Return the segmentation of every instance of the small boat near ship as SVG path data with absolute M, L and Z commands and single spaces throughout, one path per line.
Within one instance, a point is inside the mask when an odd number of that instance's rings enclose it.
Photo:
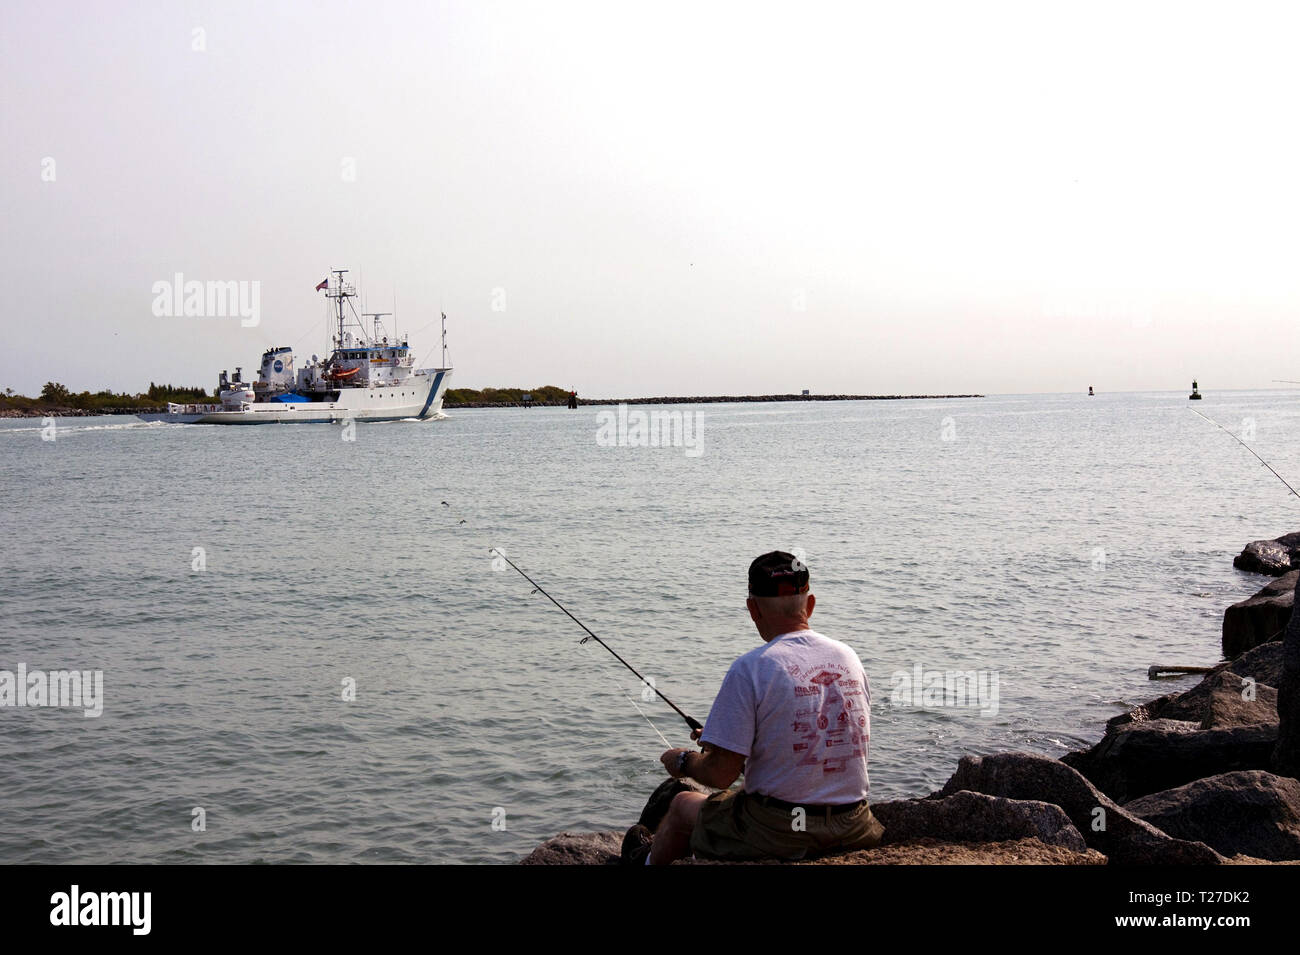
M 330 355 L 322 361 L 315 355 L 295 372 L 292 347 L 271 348 L 262 354 L 258 380 L 246 383 L 238 366 L 232 376 L 222 370 L 217 389 L 219 403 L 187 404 L 169 403 L 167 412 L 138 414 L 142 420 L 192 424 L 324 423 L 432 418 L 439 415 L 452 368 L 446 366 L 445 314 L 443 318 L 443 367 L 416 369 L 407 338 L 387 337 L 379 319 L 386 313 L 359 315 L 350 301 L 356 296 L 355 287 L 344 280 L 347 270 L 333 270 L 333 277 L 318 285 L 333 302 L 337 326 Z M 374 319 L 368 337 L 362 318 Z

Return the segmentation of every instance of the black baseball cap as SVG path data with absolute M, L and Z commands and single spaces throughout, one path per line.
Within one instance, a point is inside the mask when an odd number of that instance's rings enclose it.
M 770 597 L 794 595 L 809 592 L 809 573 L 805 564 L 793 555 L 785 552 L 773 551 L 756 558 L 749 567 L 748 576 L 749 595 L 756 597 Z

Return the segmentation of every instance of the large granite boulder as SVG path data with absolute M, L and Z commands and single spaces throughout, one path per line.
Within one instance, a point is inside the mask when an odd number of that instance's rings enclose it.
M 1278 694 L 1277 706 L 1280 720 L 1278 742 L 1273 754 L 1272 769 L 1277 774 L 1300 778 L 1300 619 L 1293 618 L 1288 625 L 1283 642 L 1283 662 L 1281 676 L 1277 684 Z
M 1244 653 L 1233 661 L 1220 663 L 1196 685 L 1183 692 L 1166 694 L 1109 719 L 1106 725 L 1108 734 L 1122 725 L 1165 719 L 1203 723 L 1206 718 L 1212 692 L 1221 685 L 1224 672 L 1254 679 L 1257 686 L 1275 688 L 1281 683 L 1283 662 L 1283 642 L 1278 640 L 1260 645 Z
M 1272 540 L 1251 541 L 1233 561 L 1234 567 L 1245 571 L 1272 576 L 1281 576 L 1300 567 L 1300 532 L 1294 532 Z
M 1101 792 L 1081 774 L 1063 762 L 1036 754 L 1020 753 L 1003 753 L 979 757 L 963 757 L 951 779 L 936 796 L 943 797 L 965 790 L 1017 800 L 1034 800 L 1050 802 L 1061 807 L 1090 847 L 1099 851 L 1117 864 L 1218 864 L 1224 859 L 1204 843 L 1174 838 L 1128 812 Z
M 1262 724 L 1274 724 L 1278 723 L 1277 698 L 1277 689 L 1257 683 L 1251 678 L 1243 678 L 1227 669 L 1212 675 L 1206 682 L 1211 686 L 1200 728 L 1205 729 Z
M 1272 861 L 1300 860 L 1300 780 L 1260 771 L 1244 771 L 1223 774 L 1196 781 L 1174 789 L 1148 795 L 1125 804 L 1124 809 L 1176 838 L 1205 843 L 1225 856 L 1241 854 Z
M 1225 609 L 1222 627 L 1222 651 L 1225 658 L 1232 659 L 1258 645 L 1279 639 L 1290 620 L 1296 586 L 1300 578 L 1300 570 L 1291 571 L 1271 582 L 1254 595 Z
M 591 833 L 575 833 L 565 832 L 541 844 L 519 863 L 522 865 L 618 865 L 620 861 L 620 850 L 623 834 L 615 831 Z
M 1118 726 L 1090 750 L 1067 754 L 1061 761 L 1080 772 L 1103 793 L 1120 803 L 1152 793 L 1176 787 L 1197 779 L 1237 770 L 1269 769 L 1279 732 L 1276 724 L 1266 724 L 1203 729 L 1195 722 L 1162 719 Z
M 1155 711 L 1148 722 L 1159 720 L 1182 722 L 1188 722 L 1198 725 L 1204 720 L 1212 692 L 1217 684 L 1215 679 L 1222 670 L 1215 670 L 1183 693 L 1174 695 Z
M 1079 852 L 1087 851 L 1086 842 L 1062 809 L 1055 804 L 1034 800 L 1015 800 L 966 791 L 959 791 L 947 797 L 911 799 L 879 803 L 872 806 L 872 812 L 885 828 L 884 844 L 907 842 L 926 837 L 948 842 L 997 842 L 1032 837 L 1048 845 L 1058 845 Z
M 1253 678 L 1257 683 L 1276 688 L 1281 685 L 1284 647 L 1283 641 L 1279 639 L 1259 645 L 1247 651 L 1229 663 L 1226 669 L 1240 676 Z

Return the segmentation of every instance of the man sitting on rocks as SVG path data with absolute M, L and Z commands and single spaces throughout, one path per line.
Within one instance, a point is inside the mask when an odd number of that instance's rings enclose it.
M 799 859 L 834 850 L 870 848 L 879 844 L 884 831 L 867 806 L 870 689 L 859 659 L 850 647 L 811 630 L 808 621 L 815 604 L 806 567 L 789 553 L 775 551 L 757 558 L 749 567 L 748 611 L 764 643 L 736 660 L 725 677 L 703 730 L 694 732 L 704 752 L 670 748 L 660 759 L 672 777 L 692 779 L 721 791 L 708 796 L 694 790 L 677 793 L 650 841 L 649 864 L 666 864 L 692 853 L 701 858 L 730 860 Z M 744 788 L 736 792 L 727 789 L 744 772 Z

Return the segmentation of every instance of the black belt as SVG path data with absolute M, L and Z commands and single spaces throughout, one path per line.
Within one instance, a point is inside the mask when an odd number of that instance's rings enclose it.
M 800 808 L 808 812 L 813 812 L 821 814 L 834 815 L 859 810 L 867 805 L 867 800 L 863 799 L 853 803 L 824 805 L 803 803 L 792 803 L 758 793 L 746 793 L 746 795 L 753 798 L 765 806 L 778 808 L 788 811 Z

